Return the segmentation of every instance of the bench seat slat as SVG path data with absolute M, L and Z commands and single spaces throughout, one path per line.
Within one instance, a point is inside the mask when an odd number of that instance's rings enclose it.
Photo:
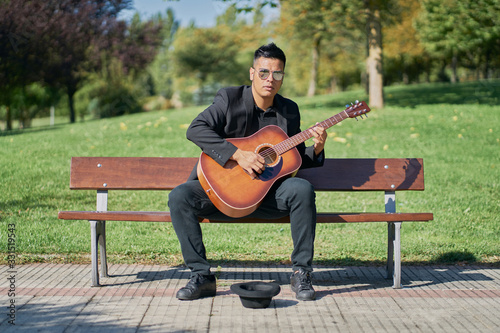
M 71 220 L 117 221 L 133 221 L 156 222 L 171 222 L 170 212 L 120 211 L 108 211 L 104 212 L 90 211 L 61 211 L 58 215 L 58 219 Z M 318 213 L 317 218 L 317 223 L 335 223 L 358 222 L 392 222 L 415 221 L 426 221 L 433 220 L 433 213 L 376 213 Z M 289 223 L 289 216 L 283 218 L 266 220 L 262 219 L 243 218 L 230 220 L 212 220 L 204 219 L 200 222 L 209 223 Z

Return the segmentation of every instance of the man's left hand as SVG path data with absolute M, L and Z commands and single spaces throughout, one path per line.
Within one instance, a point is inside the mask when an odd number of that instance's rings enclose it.
M 326 139 L 327 139 L 327 133 L 325 129 L 320 126 L 316 126 L 311 129 L 310 128 L 310 132 L 313 136 L 314 146 L 314 151 L 315 155 L 318 155 L 323 151 Z

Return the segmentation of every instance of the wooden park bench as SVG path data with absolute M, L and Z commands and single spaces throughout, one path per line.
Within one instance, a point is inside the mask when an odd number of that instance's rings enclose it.
M 107 202 L 109 190 L 169 190 L 186 181 L 198 158 L 158 157 L 73 157 L 71 163 L 70 190 L 97 190 L 97 206 L 95 211 L 60 211 L 57 218 L 67 220 L 89 220 L 91 229 L 92 286 L 99 286 L 98 261 L 100 251 L 101 269 L 101 277 L 107 277 L 105 221 L 114 221 L 171 222 L 170 211 L 108 211 Z M 317 223 L 388 222 L 387 278 L 393 277 L 393 288 L 401 288 L 401 259 L 400 232 L 402 221 L 428 221 L 433 219 L 433 213 L 396 213 L 396 191 L 424 190 L 424 179 L 423 160 L 414 158 L 403 159 L 326 159 L 324 167 L 301 170 L 297 175 L 310 181 L 314 186 L 316 191 L 384 191 L 385 212 L 317 212 Z M 272 220 L 261 220 L 242 218 L 231 222 L 246 223 L 289 223 L 289 217 Z M 200 222 L 215 223 L 228 221 L 221 221 L 204 219 Z

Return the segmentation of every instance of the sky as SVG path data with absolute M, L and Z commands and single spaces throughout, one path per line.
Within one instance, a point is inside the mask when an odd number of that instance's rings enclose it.
M 120 18 L 125 19 L 132 17 L 136 10 L 141 16 L 141 18 L 146 19 L 152 15 L 160 12 L 164 13 L 168 7 L 172 8 L 174 12 L 174 17 L 180 22 L 181 26 L 188 26 L 193 19 L 197 27 L 207 27 L 214 26 L 216 22 L 216 17 L 224 13 L 226 9 L 231 3 L 225 2 L 218 0 L 183 0 L 177 1 L 155 0 L 134 0 L 134 10 L 121 12 Z M 265 11 L 266 15 L 275 17 L 279 16 L 279 9 L 273 9 L 266 7 Z M 239 0 L 244 4 L 249 4 L 256 3 L 256 0 L 243 1 Z

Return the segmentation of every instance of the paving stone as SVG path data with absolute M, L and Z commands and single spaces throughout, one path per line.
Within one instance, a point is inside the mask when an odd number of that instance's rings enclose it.
M 290 268 L 282 265 L 259 267 L 224 267 L 220 268 L 217 296 L 193 301 L 178 301 L 175 296 L 177 290 L 185 285 L 190 273 L 184 268 L 155 265 L 109 265 L 109 277 L 101 279 L 102 287 L 90 287 L 90 267 L 86 265 L 56 264 L 17 265 L 15 297 L 8 297 L 8 267 L 0 266 L 0 332 L 9 332 L 231 332 L 380 332 L 500 332 L 500 268 L 473 266 L 403 266 L 403 289 L 392 289 L 392 279 L 386 279 L 384 267 L 317 267 L 313 275 L 318 299 L 308 302 L 297 301 L 289 286 Z M 235 283 L 254 280 L 275 281 L 281 285 L 281 291 L 266 309 L 250 309 L 243 307 L 238 296 L 231 292 L 230 286 Z M 15 325 L 9 324 L 8 309 L 11 299 L 16 302 Z

